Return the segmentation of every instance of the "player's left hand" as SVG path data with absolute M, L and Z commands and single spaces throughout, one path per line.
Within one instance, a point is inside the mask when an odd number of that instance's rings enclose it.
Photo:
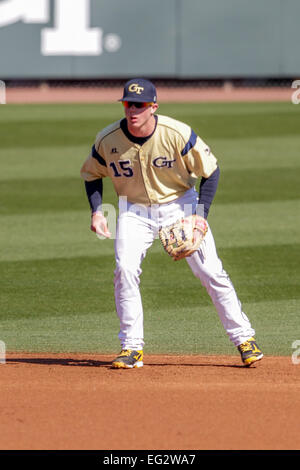
M 91 230 L 94 231 L 97 235 L 107 237 L 105 238 L 110 238 L 111 234 L 108 228 L 106 217 L 99 211 L 92 214 L 91 226 Z

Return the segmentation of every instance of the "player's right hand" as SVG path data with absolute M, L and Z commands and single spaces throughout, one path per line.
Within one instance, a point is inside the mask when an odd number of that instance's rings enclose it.
M 97 211 L 99 212 L 94 212 L 92 215 L 91 226 L 91 230 L 95 232 L 98 235 L 103 236 L 107 238 L 111 238 L 111 234 L 108 228 L 107 221 L 102 212 Z

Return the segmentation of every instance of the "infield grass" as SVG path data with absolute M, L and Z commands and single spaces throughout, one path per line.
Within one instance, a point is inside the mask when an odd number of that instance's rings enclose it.
M 79 171 L 99 129 L 122 116 L 120 104 L 104 105 L 53 104 L 49 105 L 0 105 L 0 191 L 1 293 L 0 340 L 5 342 L 7 351 L 50 352 L 87 352 L 114 353 L 119 351 L 118 326 L 113 293 L 113 275 L 114 265 L 113 240 L 100 241 L 89 229 L 90 215 L 83 184 L 79 176 Z M 235 286 L 240 299 L 256 331 L 257 340 L 267 355 L 291 355 L 293 342 L 300 339 L 300 241 L 299 237 L 300 191 L 300 107 L 289 103 L 229 103 L 173 104 L 161 104 L 159 112 L 187 122 L 208 143 L 219 160 L 221 175 L 218 191 L 209 216 L 219 254 Z M 142 266 L 141 285 L 145 314 L 145 351 L 149 353 L 236 354 L 236 350 L 229 341 L 209 297 L 184 260 L 178 263 L 171 262 L 156 239 Z M 117 200 L 109 180 L 104 181 L 104 201 L 115 205 Z

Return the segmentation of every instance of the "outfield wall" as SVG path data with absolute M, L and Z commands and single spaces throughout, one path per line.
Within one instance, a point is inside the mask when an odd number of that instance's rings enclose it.
M 297 37 L 300 14 L 300 0 L 215 0 L 137 0 L 0 0 L 0 79 L 33 79 L 50 78 L 56 79 L 115 78 L 139 75 L 164 78 L 223 77 L 291 77 L 300 75 L 300 56 L 297 50 Z

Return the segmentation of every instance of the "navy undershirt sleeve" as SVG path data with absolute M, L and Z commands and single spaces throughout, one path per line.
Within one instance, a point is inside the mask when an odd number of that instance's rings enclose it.
M 208 178 L 202 177 L 200 184 L 199 193 L 199 199 L 198 203 L 204 205 L 204 217 L 207 218 L 211 204 L 214 198 L 217 189 L 220 173 L 219 166 Z
M 102 202 L 103 186 L 102 178 L 100 178 L 93 181 L 87 182 L 89 181 L 85 181 L 85 187 L 88 199 L 92 212 L 93 213 L 101 209 Z

